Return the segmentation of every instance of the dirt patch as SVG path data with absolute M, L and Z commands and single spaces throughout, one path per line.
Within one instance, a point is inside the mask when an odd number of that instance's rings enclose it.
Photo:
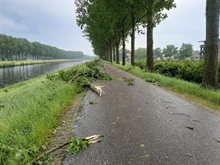
M 77 96 L 76 97 L 74 101 L 73 105 L 71 105 L 65 114 L 64 114 L 60 124 L 61 125 L 57 127 L 52 134 L 49 141 L 50 141 L 50 146 L 49 144 L 48 150 L 49 150 L 58 146 L 71 139 L 72 135 L 72 131 L 79 112 L 81 110 L 83 103 L 83 99 L 85 95 L 85 91 Z M 66 149 L 65 147 L 56 151 L 50 155 L 53 159 L 49 164 L 54 165 L 60 165 L 64 156 L 65 156 L 65 149 Z

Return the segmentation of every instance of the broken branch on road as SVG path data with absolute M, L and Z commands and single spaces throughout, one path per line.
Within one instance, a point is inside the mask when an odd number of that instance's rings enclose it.
M 36 165 L 40 164 L 39 161 L 44 162 L 44 160 L 43 159 L 52 153 L 68 145 L 69 145 L 66 151 L 69 153 L 74 154 L 78 153 L 82 150 L 81 149 L 87 148 L 90 144 L 94 144 L 100 142 L 101 142 L 101 138 L 105 137 L 102 135 L 96 134 L 98 135 L 94 135 L 83 138 L 72 137 L 71 140 L 64 143 L 42 154 L 31 163 Z
M 96 86 L 92 84 L 90 84 L 90 89 L 99 95 L 101 97 L 104 93 L 105 95 L 105 93 L 102 88 L 105 86 Z

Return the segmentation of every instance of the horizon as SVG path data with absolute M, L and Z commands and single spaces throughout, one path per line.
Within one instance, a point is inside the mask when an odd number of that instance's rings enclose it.
M 76 25 L 75 14 L 75 6 L 74 1 L 68 0 L 48 0 L 44 1 L 38 0 L 39 1 L 29 0 L 2 0 L 0 3 L 0 33 L 15 37 L 24 38 L 32 42 L 36 41 L 41 43 L 59 48 L 65 50 L 81 51 L 85 54 L 90 55 L 94 55 L 90 42 L 85 38 L 80 28 Z M 184 43 L 188 43 L 192 44 L 194 50 L 198 50 L 201 43 L 197 42 L 205 39 L 205 0 L 195 0 L 191 1 L 175 0 L 177 7 L 167 12 L 169 16 L 154 29 L 154 48 L 158 47 L 163 48 L 170 44 L 174 45 L 179 48 Z M 137 34 L 135 48 L 146 48 L 146 36 L 144 35 Z M 130 43 L 126 42 L 126 48 L 130 51 Z M 128 36 L 128 41 L 131 39 Z

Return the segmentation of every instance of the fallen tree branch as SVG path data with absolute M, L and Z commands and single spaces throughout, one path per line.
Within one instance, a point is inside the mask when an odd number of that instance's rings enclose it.
M 91 90 L 98 94 L 101 98 L 102 94 L 105 94 L 105 92 L 101 89 L 105 86 L 97 86 L 90 84 L 90 86 L 89 86 Z
M 58 150 L 72 143 L 73 143 L 72 139 L 75 139 L 73 138 L 69 141 L 64 143 L 46 152 L 45 152 L 36 158 L 32 163 L 33 164 L 38 164 L 38 160 L 39 161 L 43 159 L 45 155 L 49 155 L 57 150 Z M 105 136 L 101 135 L 100 135 L 96 134 L 98 135 L 94 135 L 87 137 L 79 139 L 81 138 L 77 139 L 79 140 L 88 142 L 89 146 L 90 144 L 94 144 L 102 141 L 99 139 Z

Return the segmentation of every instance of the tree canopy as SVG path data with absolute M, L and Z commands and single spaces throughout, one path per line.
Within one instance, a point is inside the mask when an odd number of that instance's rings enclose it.
M 135 53 L 135 31 L 138 26 L 143 25 L 145 26 L 153 32 L 152 29 L 154 27 L 161 21 L 167 17 L 167 15 L 164 11 L 175 7 L 174 0 L 123 0 L 125 1 L 117 0 L 76 0 L 75 3 L 77 8 L 76 11 L 76 18 L 78 26 L 82 28 L 85 35 L 91 43 L 94 49 L 94 53 L 98 55 L 101 58 L 110 61 L 114 60 L 118 63 L 120 62 L 119 55 L 120 46 L 122 45 L 122 64 L 125 65 L 126 51 L 126 39 L 130 34 L 131 38 L 131 64 L 134 65 Z M 153 52 L 153 48 L 152 46 L 148 49 L 149 53 Z M 148 40 L 148 44 L 153 44 L 153 40 Z M 150 52 L 149 49 L 152 49 Z M 148 57 L 148 61 L 150 60 Z

